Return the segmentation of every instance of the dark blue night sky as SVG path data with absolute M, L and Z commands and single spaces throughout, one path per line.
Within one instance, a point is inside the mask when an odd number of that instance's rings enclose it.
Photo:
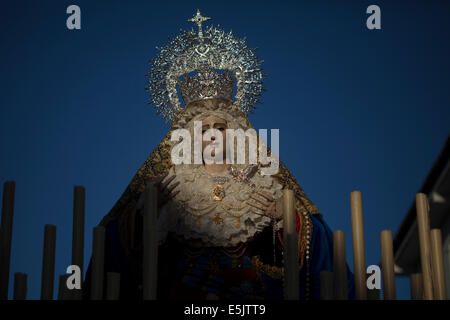
M 3 0 L 0 10 L 1 39 L 0 64 L 0 182 L 16 180 L 16 197 L 11 264 L 10 298 L 14 271 L 28 273 L 28 298 L 39 299 L 44 224 L 57 225 L 56 275 L 63 274 L 71 261 L 73 186 L 86 186 L 86 264 L 91 253 L 92 229 L 116 202 L 137 170 L 170 128 L 147 102 L 149 93 L 144 90 L 149 64 L 157 52 L 155 46 L 164 46 L 168 37 L 194 25 L 186 20 L 193 16 L 198 7 L 204 15 L 214 18 L 210 22 L 247 39 L 250 47 L 257 47 L 267 77 L 263 102 L 249 119 L 256 128 L 279 128 L 281 158 L 319 209 L 333 230 L 342 229 L 346 233 L 348 263 L 353 266 L 349 194 L 354 190 L 362 190 L 363 198 L 367 265 L 380 262 L 379 232 L 384 229 L 396 231 L 450 132 L 450 94 L 449 85 L 450 63 L 450 2 L 438 1 L 224 1 L 43 1 Z M 366 27 L 366 8 L 373 3 L 381 7 L 382 30 L 369 31 Z M 72 4 L 80 5 L 82 16 L 80 31 L 66 29 L 66 7 Z M 397 279 L 398 298 L 409 299 L 409 279 Z

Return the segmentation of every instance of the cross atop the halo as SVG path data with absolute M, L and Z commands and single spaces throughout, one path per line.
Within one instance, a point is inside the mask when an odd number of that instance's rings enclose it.
M 197 13 L 196 14 L 193 18 L 187 20 L 190 22 L 193 22 L 197 24 L 198 28 L 198 34 L 199 38 L 203 38 L 202 25 L 203 22 L 212 19 L 209 17 L 203 17 L 201 14 L 199 9 L 197 9 Z

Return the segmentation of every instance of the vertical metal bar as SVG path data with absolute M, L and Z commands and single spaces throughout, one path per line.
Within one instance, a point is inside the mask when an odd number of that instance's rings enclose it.
M 144 197 L 144 207 L 143 230 L 143 237 L 144 241 L 143 246 L 143 300 L 155 300 L 157 293 L 157 276 L 158 254 L 158 241 L 157 218 L 157 188 L 151 185 L 146 187 Z
M 334 298 L 337 300 L 348 300 L 348 283 L 346 261 L 345 237 L 345 233 L 341 230 L 336 230 L 333 234 L 333 265 L 334 287 Z
M 416 203 L 417 217 L 419 236 L 420 251 L 422 271 L 424 298 L 426 300 L 433 300 L 433 286 L 431 264 L 431 251 L 430 236 L 429 213 L 429 208 L 427 199 L 426 195 L 422 193 L 417 193 L 415 199 L 416 197 Z
M 73 218 L 73 228 L 72 251 L 72 265 L 76 265 L 80 267 L 81 278 L 83 279 L 84 250 L 84 238 L 85 216 L 85 188 L 81 186 L 74 186 L 74 195 Z M 82 294 L 81 290 L 73 289 L 73 298 L 77 300 L 82 299 Z
M 41 286 L 41 300 L 53 300 L 54 284 L 55 255 L 56 243 L 56 226 L 52 225 L 45 225 L 44 230 L 44 236 L 43 259 L 42 271 Z
M 395 273 L 394 275 L 394 258 L 393 251 L 392 232 L 389 230 L 383 230 L 380 234 L 381 245 L 382 267 L 383 289 L 383 296 L 384 300 L 395 300 L 396 298 Z
M 422 300 L 423 298 L 423 283 L 422 274 L 418 273 L 410 274 L 411 300 Z
M 1 224 L 0 257 L 0 300 L 7 300 L 8 298 L 9 279 L 10 269 L 10 264 L 11 246 L 14 206 L 15 190 L 15 181 L 8 181 L 4 183 L 3 191 Z
M 16 300 L 26 300 L 27 292 L 27 275 L 23 273 L 15 273 L 14 276 L 14 292 L 13 299 Z
M 431 229 L 431 245 L 432 267 L 432 271 L 434 283 L 434 298 L 438 300 L 446 300 L 446 292 L 444 267 L 443 256 L 442 243 L 442 239 L 441 230 L 437 229 Z
M 105 239 L 105 227 L 99 226 L 94 228 L 93 235 L 93 247 L 92 262 L 91 285 L 91 300 L 103 300 L 104 284 L 104 261 Z
M 367 300 L 366 272 L 364 241 L 363 219 L 362 200 L 362 196 L 360 191 L 353 191 L 350 196 L 351 208 L 351 212 L 353 243 L 354 265 L 355 287 L 355 295 L 357 300 Z

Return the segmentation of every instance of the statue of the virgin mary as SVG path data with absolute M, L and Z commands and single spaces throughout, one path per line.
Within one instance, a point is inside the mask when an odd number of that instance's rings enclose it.
M 229 129 L 253 129 L 246 115 L 253 110 L 263 89 L 262 85 L 263 75 L 260 62 L 252 49 L 248 48 L 243 40 L 216 27 L 202 28 L 202 23 L 208 19 L 198 12 L 190 21 L 197 24 L 198 31 L 184 31 L 162 48 L 152 64 L 148 89 L 151 94 L 151 102 L 165 119 L 171 122 L 171 130 L 142 165 L 119 200 L 99 224 L 106 227 L 105 272 L 119 272 L 121 276 L 121 299 L 142 299 L 142 212 L 143 192 L 148 184 L 154 184 L 158 191 L 158 281 L 157 298 L 165 299 L 283 299 L 283 243 L 281 201 L 282 189 L 293 189 L 295 195 L 299 251 L 300 295 L 301 299 L 319 299 L 319 275 L 322 270 L 332 271 L 332 234 L 317 207 L 311 202 L 295 179 L 280 160 L 277 174 L 262 174 L 263 165 L 247 163 L 231 164 L 226 161 L 174 164 L 171 150 L 179 142 L 171 138 L 176 129 L 185 129 L 194 136 L 195 124 L 200 122 L 202 135 L 211 129 L 218 130 L 209 140 L 201 139 L 202 151 L 213 146 L 211 155 L 224 160 L 228 152 L 225 131 Z M 90 272 L 89 267 L 86 276 L 85 288 L 89 288 Z M 352 296 L 352 276 L 349 271 L 349 292 Z M 177 89 L 185 103 L 182 109 Z

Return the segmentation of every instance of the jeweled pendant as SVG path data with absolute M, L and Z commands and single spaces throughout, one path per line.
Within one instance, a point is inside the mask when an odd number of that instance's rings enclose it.
M 213 196 L 214 200 L 219 201 L 220 201 L 225 197 L 225 193 L 223 187 L 224 186 L 218 185 L 213 189 Z

